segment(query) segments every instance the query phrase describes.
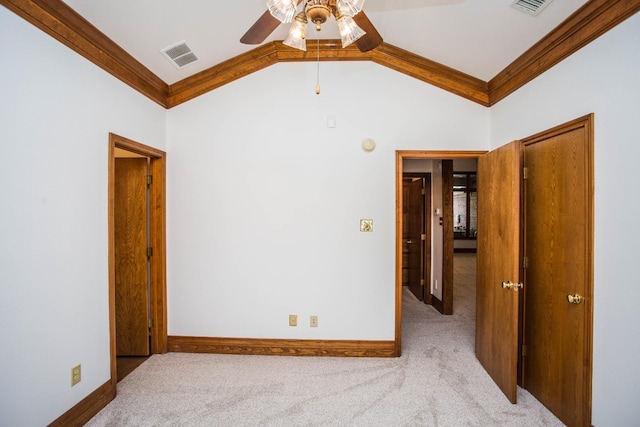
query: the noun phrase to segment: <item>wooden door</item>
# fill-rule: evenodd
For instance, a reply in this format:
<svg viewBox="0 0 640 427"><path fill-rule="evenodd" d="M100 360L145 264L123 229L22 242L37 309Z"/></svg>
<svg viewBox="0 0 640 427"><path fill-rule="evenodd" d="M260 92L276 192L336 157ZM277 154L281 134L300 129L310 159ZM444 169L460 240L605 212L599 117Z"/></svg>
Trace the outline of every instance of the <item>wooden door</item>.
<svg viewBox="0 0 640 427"><path fill-rule="evenodd" d="M149 306L147 241L147 185L146 180L148 168L146 158L117 158L115 162L114 217L115 287L116 347L118 356L142 356L149 355Z"/></svg>
<svg viewBox="0 0 640 427"><path fill-rule="evenodd" d="M578 127L561 128L524 143L524 166L527 172L524 182L524 213L524 250L527 261L525 272L525 319L524 340L527 355L523 359L524 387L568 426L590 426L591 364L591 313L592 309L591 274L591 221L592 215L591 188L591 173L588 130L578 122ZM581 299L570 302L568 295L579 295Z"/></svg>
<svg viewBox="0 0 640 427"><path fill-rule="evenodd" d="M476 356L488 373L512 403L516 403L518 354L518 299L519 291L502 287L503 282L519 283L520 225L520 143L515 141L480 157L478 161L478 206L476 328Z"/></svg>
<svg viewBox="0 0 640 427"><path fill-rule="evenodd" d="M453 213L453 160L442 160L441 164L442 168L442 201L443 205L442 228L442 296L443 315L453 315L453 305L454 285L453 280L454 276L453 272L454 266L454 236Z"/></svg>
<svg viewBox="0 0 640 427"><path fill-rule="evenodd" d="M407 256L408 278L409 289L420 301L424 301L424 281L422 260L423 250L423 243L422 239L424 220L424 197L422 193L423 187L423 178L415 178L409 185L408 190L407 207L408 213L407 217L408 223Z"/></svg>
<svg viewBox="0 0 640 427"><path fill-rule="evenodd" d="M409 195L409 187L412 181L412 178L408 178L403 176L402 183L402 255L402 286L408 286L409 282L408 275L408 246L407 241L409 240L408 223L409 225L408 216L408 209L407 202Z"/></svg>

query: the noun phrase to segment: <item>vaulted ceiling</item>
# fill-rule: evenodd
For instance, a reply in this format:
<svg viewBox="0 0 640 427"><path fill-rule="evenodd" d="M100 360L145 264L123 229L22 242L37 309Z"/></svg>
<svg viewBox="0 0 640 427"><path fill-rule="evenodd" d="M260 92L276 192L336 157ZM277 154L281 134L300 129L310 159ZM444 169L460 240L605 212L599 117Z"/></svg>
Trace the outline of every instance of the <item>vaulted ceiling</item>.
<svg viewBox="0 0 640 427"><path fill-rule="evenodd" d="M513 0L365 0L364 11L387 43L486 81L492 78L584 4L587 0L547 0L548 4L537 17L532 16L510 6ZM172 84L189 76L244 53L256 46L241 45L240 38L267 9L266 0L178 0L65 0L66 3L168 84ZM179 70L167 61L160 53L160 49L180 41L186 41L200 59L195 63ZM339 39L335 19L329 19L318 35L323 39ZM285 39L289 25L282 23L266 41ZM315 39L316 31L309 27L309 39Z"/></svg>
<svg viewBox="0 0 640 427"><path fill-rule="evenodd" d="M309 43L319 37L322 60L369 60L419 79L486 106L493 104L640 9L640 0L549 0L538 16L532 16L512 6L513 0L365 0L364 11L385 42L372 51L362 53L353 45L344 50L336 40L339 36L333 19L325 23L320 34L309 28ZM244 45L238 40L266 9L266 0L221 1L201 0L65 0L0 0L7 7L160 104L169 108L277 62L316 60L315 48L306 53L291 49L280 42L286 35L289 26L283 23L259 46ZM181 41L186 41L199 60L179 70L160 53L161 49Z"/></svg>

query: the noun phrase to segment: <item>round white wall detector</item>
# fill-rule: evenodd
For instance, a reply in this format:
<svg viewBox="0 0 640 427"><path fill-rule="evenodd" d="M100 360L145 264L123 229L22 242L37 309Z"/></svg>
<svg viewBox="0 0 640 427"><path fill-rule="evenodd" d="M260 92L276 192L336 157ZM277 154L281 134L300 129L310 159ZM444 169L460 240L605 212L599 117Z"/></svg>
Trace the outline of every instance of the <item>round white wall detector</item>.
<svg viewBox="0 0 640 427"><path fill-rule="evenodd" d="M367 138L363 140L361 145L363 150L366 152L371 152L375 149L376 145L375 141L374 140L370 138Z"/></svg>

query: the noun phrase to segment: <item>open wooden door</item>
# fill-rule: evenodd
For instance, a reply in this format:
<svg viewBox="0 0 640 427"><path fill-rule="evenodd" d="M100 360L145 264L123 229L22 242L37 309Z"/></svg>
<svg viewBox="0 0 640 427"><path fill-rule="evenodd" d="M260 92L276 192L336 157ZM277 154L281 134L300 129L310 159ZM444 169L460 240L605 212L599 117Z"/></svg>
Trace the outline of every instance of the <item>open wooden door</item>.
<svg viewBox="0 0 640 427"><path fill-rule="evenodd" d="M149 303L147 241L147 190L148 160L144 158L117 158L115 162L114 220L115 284L116 346L118 356L146 356L150 354L149 341Z"/></svg>
<svg viewBox="0 0 640 427"><path fill-rule="evenodd" d="M407 217L408 221L407 257L408 275L408 283L410 291L422 302L424 299L424 278L422 270L423 266L421 260L423 253L423 243L422 239L424 219L424 197L422 193L423 189L423 178L416 178L409 184L407 205L408 213Z"/></svg>
<svg viewBox="0 0 640 427"><path fill-rule="evenodd" d="M476 356L492 378L512 403L516 403L518 354L518 287L520 267L520 190L521 178L520 155L520 143L515 141L482 156L478 160L478 209L476 327Z"/></svg>

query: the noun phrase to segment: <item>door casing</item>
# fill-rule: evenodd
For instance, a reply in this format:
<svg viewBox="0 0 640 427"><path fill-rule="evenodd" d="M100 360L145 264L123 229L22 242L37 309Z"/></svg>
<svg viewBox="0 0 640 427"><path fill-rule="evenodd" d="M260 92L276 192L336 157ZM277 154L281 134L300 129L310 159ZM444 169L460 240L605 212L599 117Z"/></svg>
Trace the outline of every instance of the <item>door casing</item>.
<svg viewBox="0 0 640 427"><path fill-rule="evenodd" d="M108 147L108 230L109 312L111 377L111 383L115 387L117 383L116 348L115 305L115 245L114 241L115 219L114 197L115 183L115 149L119 148L150 158L150 171L153 180L149 193L149 240L153 253L150 264L150 315L152 324L151 331L151 354L162 354L167 352L167 304L166 281L166 153L162 151L115 134L110 133Z"/></svg>
<svg viewBox="0 0 640 427"><path fill-rule="evenodd" d="M404 160L424 159L441 160L471 158L477 158L486 153L486 151L442 151L436 150L432 151L412 150L397 150L396 155L396 236L395 242L396 248L395 252L396 256L395 287L395 355L400 356L402 352L402 271L403 217L403 164ZM444 299L447 291L443 284L443 297ZM451 289L454 283L450 283ZM453 240L451 244L453 247Z"/></svg>

